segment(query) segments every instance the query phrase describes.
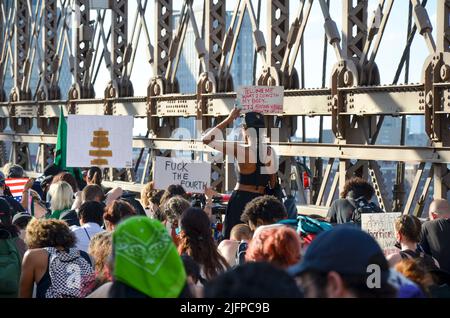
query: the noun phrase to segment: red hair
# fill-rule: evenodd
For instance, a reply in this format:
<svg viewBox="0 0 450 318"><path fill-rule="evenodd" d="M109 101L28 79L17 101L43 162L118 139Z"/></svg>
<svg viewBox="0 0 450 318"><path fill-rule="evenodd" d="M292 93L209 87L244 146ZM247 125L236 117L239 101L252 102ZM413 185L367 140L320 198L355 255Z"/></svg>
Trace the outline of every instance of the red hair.
<svg viewBox="0 0 450 318"><path fill-rule="evenodd" d="M300 258L301 241L297 233L292 229L283 225L282 227L270 228L260 231L250 242L246 254L246 261L263 262L268 262L278 267L285 269L299 262Z"/></svg>

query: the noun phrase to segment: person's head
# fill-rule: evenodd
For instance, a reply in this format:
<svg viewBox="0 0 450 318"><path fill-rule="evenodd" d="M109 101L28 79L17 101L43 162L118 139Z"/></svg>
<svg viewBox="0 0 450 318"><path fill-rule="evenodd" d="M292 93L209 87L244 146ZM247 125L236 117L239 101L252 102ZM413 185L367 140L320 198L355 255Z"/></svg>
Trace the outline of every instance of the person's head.
<svg viewBox="0 0 450 318"><path fill-rule="evenodd" d="M421 258L414 259L405 259L396 264L395 269L397 271L407 278L415 283L426 293L428 292L430 286L434 284L433 280L433 276L427 271L425 266Z"/></svg>
<svg viewBox="0 0 450 318"><path fill-rule="evenodd" d="M150 205L152 196L155 190L154 187L154 182L152 181L148 183L147 183L141 191L141 201L144 208L148 208Z"/></svg>
<svg viewBox="0 0 450 318"><path fill-rule="evenodd" d="M305 297L310 298L390 298L396 296L396 290L388 283L389 271L389 265L378 243L368 234L360 229L353 226L341 225L329 231L323 232L317 236L308 248L300 263L290 268L289 272L298 278L300 287L304 292Z"/></svg>
<svg viewBox="0 0 450 318"><path fill-rule="evenodd" d="M53 163L52 163L45 168L43 173L45 177L54 176L55 176L61 172L63 171L57 166Z"/></svg>
<svg viewBox="0 0 450 318"><path fill-rule="evenodd" d="M125 220L119 224L113 234L114 276L115 281L122 283L133 289L138 291L148 297L157 298L178 298L187 285L186 275L182 261L170 236L163 225L159 221L151 219L147 217L132 217Z"/></svg>
<svg viewBox="0 0 450 318"><path fill-rule="evenodd" d="M250 228L247 224L236 224L232 229L230 234L230 238L231 240L240 241L248 241L252 239L253 233Z"/></svg>
<svg viewBox="0 0 450 318"><path fill-rule="evenodd" d="M49 190L49 194L51 198L50 204L52 211L60 211L70 209L73 203L74 199L74 194L72 188L70 184L64 181L61 181L56 183L52 183Z"/></svg>
<svg viewBox="0 0 450 318"><path fill-rule="evenodd" d="M20 212L16 214L15 214L13 218L12 223L20 230L25 230L28 224L33 218L28 212Z"/></svg>
<svg viewBox="0 0 450 318"><path fill-rule="evenodd" d="M115 200L107 207L103 215L104 222L107 230L112 232L118 224L124 219L129 217L137 215L134 209L128 202L121 200Z"/></svg>
<svg viewBox="0 0 450 318"><path fill-rule="evenodd" d="M7 179L8 178L23 178L24 176L24 172L23 168L19 165L15 164L8 164L4 166L4 171L3 171Z"/></svg>
<svg viewBox="0 0 450 318"><path fill-rule="evenodd" d="M292 229L286 226L281 226L279 227L265 229L257 233L250 242L245 256L246 262L268 262L277 267L285 269L298 263L300 259L301 242L298 234Z"/></svg>
<svg viewBox="0 0 450 318"><path fill-rule="evenodd" d="M82 191L82 202L90 201L103 202L105 197L104 194L103 190L100 185L92 184L91 185L87 185Z"/></svg>
<svg viewBox="0 0 450 318"><path fill-rule="evenodd" d="M241 217L241 221L247 224L253 232L257 227L264 225L268 225L273 224L288 217L285 206L276 197L272 196L262 196L254 199L247 204Z"/></svg>
<svg viewBox="0 0 450 318"><path fill-rule="evenodd" d="M275 267L268 263L247 263L221 275L207 284L204 289L204 297L209 298L299 298L303 297L293 278L284 270Z"/></svg>
<svg viewBox="0 0 450 318"><path fill-rule="evenodd" d="M76 180L70 173L66 172L62 172L58 174L52 179L52 183L57 183L61 181L64 181L68 183L72 188L73 193L79 192L78 191L78 185Z"/></svg>
<svg viewBox="0 0 450 318"><path fill-rule="evenodd" d="M160 201L160 205L164 205L169 199L175 196L180 196L184 198L186 198L187 194L183 187L180 185L170 185L165 191L162 196Z"/></svg>
<svg viewBox="0 0 450 318"><path fill-rule="evenodd" d="M86 182L88 185L95 184L101 186L102 181L103 177L102 170L98 167L94 167L96 166L89 168L86 175Z"/></svg>
<svg viewBox="0 0 450 318"><path fill-rule="evenodd" d="M356 199L363 197L367 200L370 201L375 193L374 188L365 180L359 177L353 177L345 182L344 189L342 193L341 192L341 197L345 199L345 198L350 197Z"/></svg>
<svg viewBox="0 0 450 318"><path fill-rule="evenodd" d="M33 249L51 247L69 249L74 247L76 242L76 237L65 221L52 219L32 219L27 226L26 231L25 241L29 249Z"/></svg>
<svg viewBox="0 0 450 318"><path fill-rule="evenodd" d="M396 219L395 224L395 228L397 237L397 241L401 243L416 243L420 242L421 232L421 221L417 217L409 215L403 215Z"/></svg>
<svg viewBox="0 0 450 318"><path fill-rule="evenodd" d="M112 233L104 231L96 234L91 239L89 245L88 253L94 258L95 262L95 268L97 280L104 282L112 280L112 268L110 268L110 258L112 254Z"/></svg>
<svg viewBox="0 0 450 318"><path fill-rule="evenodd" d="M164 214L164 219L176 228L179 224L179 220L184 211L185 211L191 207L191 205L189 201L180 196L175 196L166 201L166 202L162 208L163 216Z"/></svg>
<svg viewBox="0 0 450 318"><path fill-rule="evenodd" d="M198 208L190 208L183 212L180 221L180 226L181 230L180 235L180 241L178 246L178 250L181 255L185 253L192 257L196 262L202 266L207 279L210 279L218 275L227 266L227 262L219 253L212 237L211 227L209 218L205 212Z"/></svg>
<svg viewBox="0 0 450 318"><path fill-rule="evenodd" d="M255 139L259 138L260 130L265 128L265 122L264 115L260 113L254 112L250 112L245 114L243 120L242 131L245 141L253 143L254 142L259 142Z"/></svg>
<svg viewBox="0 0 450 318"><path fill-rule="evenodd" d="M441 219L441 218L445 219L449 219L450 217L450 206L448 201L444 199L436 199L430 204L429 211L429 216L430 220Z"/></svg>
<svg viewBox="0 0 450 318"><path fill-rule="evenodd" d="M87 201L82 204L79 210L79 214L78 214L80 221L81 225L89 223L95 223L101 226L103 225L103 221L104 205L101 203L94 201Z"/></svg>

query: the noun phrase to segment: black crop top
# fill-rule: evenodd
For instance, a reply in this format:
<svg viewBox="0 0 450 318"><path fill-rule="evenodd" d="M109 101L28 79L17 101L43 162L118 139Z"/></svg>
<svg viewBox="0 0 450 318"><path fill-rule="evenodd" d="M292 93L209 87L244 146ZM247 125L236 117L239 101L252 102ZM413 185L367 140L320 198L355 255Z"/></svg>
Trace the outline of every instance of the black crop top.
<svg viewBox="0 0 450 318"><path fill-rule="evenodd" d="M270 179L270 175L268 174L261 174L261 167L265 166L260 162L259 157L257 160L255 173L254 172L250 174L243 174L239 172L238 175L238 182L243 185L255 186L256 187L262 186L264 187L269 184L268 183Z"/></svg>

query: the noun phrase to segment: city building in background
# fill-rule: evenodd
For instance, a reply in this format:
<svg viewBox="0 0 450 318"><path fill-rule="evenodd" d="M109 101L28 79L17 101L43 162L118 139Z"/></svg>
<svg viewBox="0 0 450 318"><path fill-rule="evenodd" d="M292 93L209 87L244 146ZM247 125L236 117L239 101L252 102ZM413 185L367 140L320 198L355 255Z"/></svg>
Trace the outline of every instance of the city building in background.
<svg viewBox="0 0 450 318"><path fill-rule="evenodd" d="M253 81L254 48L253 43L251 22L247 13L244 18L235 53L231 71L235 89L241 86L252 85ZM196 93L197 78L201 71L198 57L195 46L195 33L190 23L186 32L186 37L183 46L177 73L177 77L180 88L180 93L187 94L192 94ZM180 120L178 127L188 129L192 137L196 137L195 118L185 118ZM195 11L196 22L200 26L203 18L203 9ZM173 24L175 31L178 26L180 15L179 13L174 13L174 22ZM227 29L229 27L232 17L232 11L227 11L226 16Z"/></svg>

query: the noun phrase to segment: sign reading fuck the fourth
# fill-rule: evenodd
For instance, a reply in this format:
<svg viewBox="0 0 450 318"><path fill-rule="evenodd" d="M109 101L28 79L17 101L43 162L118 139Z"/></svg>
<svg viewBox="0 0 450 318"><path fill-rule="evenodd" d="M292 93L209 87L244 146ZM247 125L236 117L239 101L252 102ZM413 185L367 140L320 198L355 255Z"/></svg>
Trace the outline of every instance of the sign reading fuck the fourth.
<svg viewBox="0 0 450 318"><path fill-rule="evenodd" d="M180 185L184 188L186 192L197 193L204 193L205 189L210 186L211 176L211 164L207 162L194 161L174 158L159 157L155 157L154 164L154 176L155 188L160 189L166 189L171 185Z"/></svg>

